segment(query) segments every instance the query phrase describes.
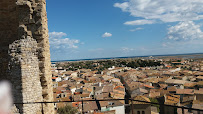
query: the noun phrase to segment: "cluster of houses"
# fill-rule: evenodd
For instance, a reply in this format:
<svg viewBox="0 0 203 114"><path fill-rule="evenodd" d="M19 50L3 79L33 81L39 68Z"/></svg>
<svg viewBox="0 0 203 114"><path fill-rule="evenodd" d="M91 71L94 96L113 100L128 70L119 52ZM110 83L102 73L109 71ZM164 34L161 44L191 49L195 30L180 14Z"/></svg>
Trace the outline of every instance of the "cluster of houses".
<svg viewBox="0 0 203 114"><path fill-rule="evenodd" d="M120 77L123 81L127 90L132 98L137 98L135 97L140 96L145 97L150 99L150 101L156 101L163 104L177 106L182 106L190 108L201 109L203 109L203 73L200 69L196 70L182 70L180 65L178 68L169 67L171 68L165 67L170 65L165 66L157 69L146 67L147 68L132 69L125 72L121 72L115 73L116 77ZM179 108L170 107L164 106L166 107L156 107L160 109L158 109L152 110L152 108L151 108L151 112L161 113L169 113L173 114L175 113L182 114L183 110ZM184 113L191 114L198 114L198 112L196 111L184 109Z"/></svg>
<svg viewBox="0 0 203 114"><path fill-rule="evenodd" d="M125 88L121 82L120 79L106 74L112 74L108 72L108 71L102 74L96 74L96 71L92 71L89 69L81 69L77 71L67 71L62 68L57 68L52 65L52 76L54 95L54 100L57 101L72 101L71 106L75 108L80 112L89 113L98 113L103 112L112 114L116 113L117 114L125 113L125 101L123 100L113 101L110 99L124 99L125 97ZM56 109L62 107L66 105L66 103L56 103L55 106ZM120 69L115 68L114 70L121 71L125 69L127 68L118 68ZM83 105L82 107L82 100L84 100ZM96 101L98 100L106 100L104 101ZM88 100L95 100L93 101L86 101Z"/></svg>
<svg viewBox="0 0 203 114"><path fill-rule="evenodd" d="M189 107L190 108L203 109L203 75L200 62L173 62L170 64L164 64L163 66L151 67L140 67L135 69L128 67L113 67L105 70L98 74L97 71L91 71L91 69L81 69L74 71L68 71L60 67L56 67L55 64L52 64L52 77L54 92L54 101L75 101L68 104L77 109L79 113L83 112L89 114L123 114L127 113L142 114L148 114L169 113L173 114L175 113L182 114L184 110L177 108L165 106L152 105L148 103L133 101L127 101L128 98L136 100L144 101L149 102L155 102L168 105ZM67 105L67 103L56 103L55 106L56 109ZM199 113L192 110L185 109L184 113L198 114ZM191 67L191 70L185 69L187 67ZM111 100L113 99L120 99L118 100Z"/></svg>

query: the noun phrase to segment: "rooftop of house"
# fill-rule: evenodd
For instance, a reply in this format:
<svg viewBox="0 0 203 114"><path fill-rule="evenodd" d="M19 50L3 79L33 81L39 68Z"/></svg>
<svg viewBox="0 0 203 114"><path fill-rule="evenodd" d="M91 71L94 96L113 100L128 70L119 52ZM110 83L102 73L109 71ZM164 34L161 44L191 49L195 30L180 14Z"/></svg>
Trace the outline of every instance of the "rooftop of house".
<svg viewBox="0 0 203 114"><path fill-rule="evenodd" d="M203 76L199 76L195 78L199 79L203 80Z"/></svg>
<svg viewBox="0 0 203 114"><path fill-rule="evenodd" d="M108 85L110 86L104 86L102 90L102 92L113 92L113 85Z"/></svg>
<svg viewBox="0 0 203 114"><path fill-rule="evenodd" d="M185 83L184 86L187 87L193 87L197 84L194 82L187 82L189 83Z"/></svg>
<svg viewBox="0 0 203 114"><path fill-rule="evenodd" d="M193 72L193 75L199 76L203 76L203 72L195 71L197 72Z"/></svg>
<svg viewBox="0 0 203 114"><path fill-rule="evenodd" d="M196 85L203 86L203 81L200 81L196 83Z"/></svg>
<svg viewBox="0 0 203 114"><path fill-rule="evenodd" d="M125 104L121 102L123 101L99 101L101 107L110 107L121 106Z"/></svg>
<svg viewBox="0 0 203 114"><path fill-rule="evenodd" d="M114 87L114 90L125 91L125 87L123 86L118 86Z"/></svg>
<svg viewBox="0 0 203 114"><path fill-rule="evenodd" d="M148 85L144 84L144 87L152 89L155 87Z"/></svg>
<svg viewBox="0 0 203 114"><path fill-rule="evenodd" d="M102 91L103 87L98 87L100 86L96 87L95 88L95 92L98 91L102 90L100 91Z"/></svg>
<svg viewBox="0 0 203 114"><path fill-rule="evenodd" d="M203 89L198 89L200 90L194 90L194 94L202 94L203 96Z"/></svg>
<svg viewBox="0 0 203 114"><path fill-rule="evenodd" d="M177 89L176 94L186 94L190 95L194 94L194 89Z"/></svg>
<svg viewBox="0 0 203 114"><path fill-rule="evenodd" d="M120 79L116 78L115 78L112 79L113 82L118 82L116 83L120 82Z"/></svg>
<svg viewBox="0 0 203 114"><path fill-rule="evenodd" d="M168 89L166 90L171 91L176 91L178 89L174 86L171 86L166 88Z"/></svg>
<svg viewBox="0 0 203 114"><path fill-rule="evenodd" d="M52 77L52 79L57 79L59 77Z"/></svg>
<svg viewBox="0 0 203 114"><path fill-rule="evenodd" d="M149 95L150 98L155 98L160 97L161 93L159 92L150 92Z"/></svg>
<svg viewBox="0 0 203 114"><path fill-rule="evenodd" d="M151 89L150 92L160 92L160 96L163 96L169 93L169 91L168 90L160 89Z"/></svg>
<svg viewBox="0 0 203 114"><path fill-rule="evenodd" d="M133 99L136 100L143 101L150 102L150 99L144 96L137 96ZM144 102L143 102L133 101L133 104L149 104ZM131 102L128 104L132 104L132 102Z"/></svg>
<svg viewBox="0 0 203 114"><path fill-rule="evenodd" d="M193 99L192 108L201 109L203 109L203 102L202 101L194 100Z"/></svg>
<svg viewBox="0 0 203 114"><path fill-rule="evenodd" d="M165 84L159 84L160 88L164 89L165 88L169 85Z"/></svg>
<svg viewBox="0 0 203 114"><path fill-rule="evenodd" d="M150 78L145 80L147 81L145 82L157 83L159 82L159 78Z"/></svg>
<svg viewBox="0 0 203 114"><path fill-rule="evenodd" d="M58 86L63 86L61 85L68 84L66 85L71 86L75 85L75 82L72 82L68 80L63 80L65 81L58 82Z"/></svg>
<svg viewBox="0 0 203 114"><path fill-rule="evenodd" d="M181 84L182 85L189 82L189 81L180 80L174 79L168 79L164 82L170 84Z"/></svg>
<svg viewBox="0 0 203 114"><path fill-rule="evenodd" d="M82 102L72 102L72 106L75 107L79 107L80 104L82 104Z"/></svg>
<svg viewBox="0 0 203 114"><path fill-rule="evenodd" d="M177 105L177 102L178 104L180 100L180 96L179 95L167 94L169 95L165 95L165 104L173 105Z"/></svg>
<svg viewBox="0 0 203 114"><path fill-rule="evenodd" d="M83 108L84 110L83 111L85 112L93 110L98 110L98 105L97 107L96 101L87 101L89 102L84 102L83 104ZM80 107L81 108L82 108L81 104Z"/></svg>

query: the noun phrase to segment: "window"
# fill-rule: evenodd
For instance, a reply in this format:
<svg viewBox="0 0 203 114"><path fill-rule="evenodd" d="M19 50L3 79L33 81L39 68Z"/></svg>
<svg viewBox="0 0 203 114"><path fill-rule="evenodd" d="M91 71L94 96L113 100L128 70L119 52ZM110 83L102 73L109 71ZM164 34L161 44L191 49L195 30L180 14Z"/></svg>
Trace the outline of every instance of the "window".
<svg viewBox="0 0 203 114"><path fill-rule="evenodd" d="M137 111L137 114L140 114L140 111Z"/></svg>
<svg viewBox="0 0 203 114"><path fill-rule="evenodd" d="M142 111L142 114L145 114L145 111Z"/></svg>
<svg viewBox="0 0 203 114"><path fill-rule="evenodd" d="M114 105L114 103L112 102L107 103L110 105Z"/></svg>

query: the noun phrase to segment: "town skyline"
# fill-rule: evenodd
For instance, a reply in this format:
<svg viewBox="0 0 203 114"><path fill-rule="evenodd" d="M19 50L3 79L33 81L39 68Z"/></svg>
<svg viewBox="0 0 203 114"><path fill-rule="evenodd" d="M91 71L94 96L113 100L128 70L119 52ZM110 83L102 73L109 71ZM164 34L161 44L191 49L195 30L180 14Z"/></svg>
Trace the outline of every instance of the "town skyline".
<svg viewBox="0 0 203 114"><path fill-rule="evenodd" d="M154 57L125 58L95 60L81 61L61 61L52 63L52 74L54 101L59 101L63 102L68 101L77 101L70 103L61 103L55 104L55 108L58 109L58 112L62 111L67 104L80 113L81 112L90 114L94 113L111 114L161 114L169 113L174 114L181 114L185 113L198 114L193 109L202 109L202 84L203 80L202 63L202 55L197 55L164 56ZM190 110L171 107L169 106L183 106L189 108L194 108ZM146 102L159 103L162 105L153 105L142 103ZM128 101L131 99L137 100L142 102L134 102ZM94 99L95 101L87 101ZM96 101L101 99L103 101Z"/></svg>

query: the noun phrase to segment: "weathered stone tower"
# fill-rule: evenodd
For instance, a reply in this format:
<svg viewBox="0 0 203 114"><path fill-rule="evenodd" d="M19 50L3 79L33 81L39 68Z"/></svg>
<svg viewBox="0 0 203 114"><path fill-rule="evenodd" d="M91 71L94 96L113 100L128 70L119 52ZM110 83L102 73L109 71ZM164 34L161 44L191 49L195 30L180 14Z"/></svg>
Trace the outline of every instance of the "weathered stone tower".
<svg viewBox="0 0 203 114"><path fill-rule="evenodd" d="M53 94L51 77L50 64L50 55L48 35L47 17L46 10L46 0L0 0L0 62L0 80L9 80L12 84L12 90L14 102L30 102L53 101ZM33 114L39 114L41 113L50 114L54 113L54 108L53 104L25 104L21 105L16 105L20 113Z"/></svg>

